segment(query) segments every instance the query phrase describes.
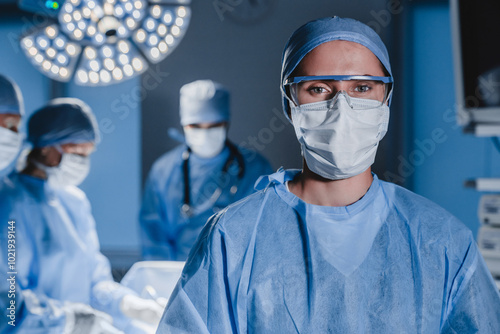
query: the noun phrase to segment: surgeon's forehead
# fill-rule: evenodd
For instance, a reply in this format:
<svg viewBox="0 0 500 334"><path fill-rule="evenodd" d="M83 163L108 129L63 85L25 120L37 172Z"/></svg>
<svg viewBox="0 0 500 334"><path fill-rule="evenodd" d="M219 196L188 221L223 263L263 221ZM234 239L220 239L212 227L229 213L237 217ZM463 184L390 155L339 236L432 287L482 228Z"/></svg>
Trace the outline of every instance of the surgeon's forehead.
<svg viewBox="0 0 500 334"><path fill-rule="evenodd" d="M383 66L379 60L369 49L362 45L351 41L336 40L323 43L308 53L301 61L294 71L293 76L341 75L360 75L385 76Z"/></svg>

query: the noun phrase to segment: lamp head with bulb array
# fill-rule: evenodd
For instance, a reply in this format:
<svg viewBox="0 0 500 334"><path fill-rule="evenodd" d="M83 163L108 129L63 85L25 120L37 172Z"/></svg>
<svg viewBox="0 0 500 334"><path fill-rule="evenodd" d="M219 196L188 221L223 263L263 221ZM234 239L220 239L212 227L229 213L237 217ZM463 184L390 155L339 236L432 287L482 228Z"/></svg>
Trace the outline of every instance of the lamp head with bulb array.
<svg viewBox="0 0 500 334"><path fill-rule="evenodd" d="M48 15L57 18L56 22L30 32L20 38L21 48L36 68L49 77L57 81L68 82L73 78L77 84L87 86L101 86L116 83L141 74L148 69L148 63L158 63L167 57L181 41L189 25L191 14L188 1L178 0L151 1L143 0L66 0L63 4L53 0L47 0L44 6L49 9ZM20 7L33 11L34 6L26 3L33 0L21 1Z"/></svg>

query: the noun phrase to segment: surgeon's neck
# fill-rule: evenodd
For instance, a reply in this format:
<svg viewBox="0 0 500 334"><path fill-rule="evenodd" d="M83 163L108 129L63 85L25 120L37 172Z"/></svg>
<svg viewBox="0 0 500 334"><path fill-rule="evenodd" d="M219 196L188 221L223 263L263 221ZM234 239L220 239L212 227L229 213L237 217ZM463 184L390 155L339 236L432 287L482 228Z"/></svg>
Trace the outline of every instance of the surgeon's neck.
<svg viewBox="0 0 500 334"><path fill-rule="evenodd" d="M326 179L312 172L304 161L304 170L288 184L291 192L307 203L316 205L337 207L342 206L346 206L354 203L363 197L370 187L373 180L370 167L362 173L347 179L337 180L332 180Z"/></svg>

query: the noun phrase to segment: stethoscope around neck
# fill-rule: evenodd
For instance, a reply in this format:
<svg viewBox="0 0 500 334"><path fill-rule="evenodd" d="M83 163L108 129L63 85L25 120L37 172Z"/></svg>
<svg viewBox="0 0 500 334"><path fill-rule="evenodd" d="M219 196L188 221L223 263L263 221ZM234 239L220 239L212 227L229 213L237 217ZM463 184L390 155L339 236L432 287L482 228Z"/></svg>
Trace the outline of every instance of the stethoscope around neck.
<svg viewBox="0 0 500 334"><path fill-rule="evenodd" d="M236 146L228 140L225 143L229 150L229 155L222 169L222 173L227 173L232 164L236 162L238 166L238 173L237 175L238 183L231 185L230 191L231 195L235 195L238 189L238 184L244 176L245 168L244 158ZM195 211L191 204L189 169L189 158L191 155L191 150L189 147L182 153L183 164L182 164L184 187L184 193L183 204L181 207L181 212L188 217L195 215ZM222 187L218 187L207 201L210 207L216 202L222 193Z"/></svg>

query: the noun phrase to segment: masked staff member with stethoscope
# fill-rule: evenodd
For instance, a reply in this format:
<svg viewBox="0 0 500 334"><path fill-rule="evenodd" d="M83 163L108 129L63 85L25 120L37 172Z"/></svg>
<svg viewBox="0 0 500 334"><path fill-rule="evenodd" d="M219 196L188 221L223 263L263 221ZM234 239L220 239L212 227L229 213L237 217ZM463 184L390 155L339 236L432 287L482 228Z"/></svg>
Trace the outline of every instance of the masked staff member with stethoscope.
<svg viewBox="0 0 500 334"><path fill-rule="evenodd" d="M254 183L260 176L273 173L269 163L260 155L237 146L227 139L229 116L229 91L221 85L210 80L199 80L183 86L180 91L180 116L185 136L185 143L160 157L154 164L147 180L140 216L142 251L144 259L153 260L185 260L200 231L210 216L232 203L254 192Z"/></svg>

